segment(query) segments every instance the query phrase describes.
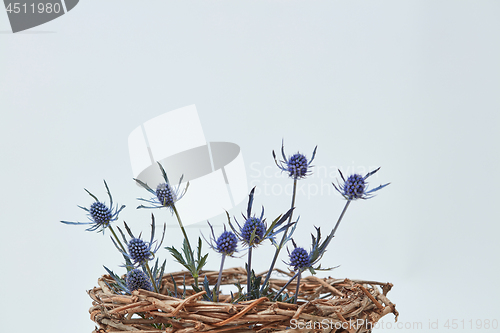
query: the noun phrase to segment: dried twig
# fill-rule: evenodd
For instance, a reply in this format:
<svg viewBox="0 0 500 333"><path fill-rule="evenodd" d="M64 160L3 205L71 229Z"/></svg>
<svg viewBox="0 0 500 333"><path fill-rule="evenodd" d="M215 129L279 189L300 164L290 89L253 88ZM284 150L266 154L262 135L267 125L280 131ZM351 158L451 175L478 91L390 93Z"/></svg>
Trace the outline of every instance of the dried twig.
<svg viewBox="0 0 500 333"><path fill-rule="evenodd" d="M98 286L87 292L93 301L89 311L91 319L101 327L94 332L102 333L111 332L158 333L162 332L173 333L206 332L218 333L229 332L239 333L250 332L283 332L292 333L298 331L291 328L292 318L304 325L317 325L323 321L330 323L347 324L348 328L336 329L337 333L359 332L368 333L370 325L389 313L399 316L395 306L386 296L393 284L379 282L342 279L321 279L314 276L308 276L302 279L300 287L301 292L297 304L270 301L266 297L234 304L222 302L217 303L200 300L206 291L197 293L187 288L185 299L168 296L166 288L160 288L165 294L159 294L144 290L135 291L130 295L116 295L107 285L112 285L113 280L109 275L105 275L98 280ZM246 271L242 268L230 268L223 271L222 285L228 285L246 281ZM185 271L164 275L162 283L163 287L172 283L172 276L179 286L185 278L186 286L195 281ZM276 292L288 281L274 278L270 280L270 290ZM206 276L211 286L215 285L218 275L217 271L205 271L200 274ZM295 294L296 282L286 287L289 294ZM229 300L228 295L220 295L222 300ZM353 325L359 324L360 320L365 324L357 328ZM283 270L278 272L287 275Z"/></svg>

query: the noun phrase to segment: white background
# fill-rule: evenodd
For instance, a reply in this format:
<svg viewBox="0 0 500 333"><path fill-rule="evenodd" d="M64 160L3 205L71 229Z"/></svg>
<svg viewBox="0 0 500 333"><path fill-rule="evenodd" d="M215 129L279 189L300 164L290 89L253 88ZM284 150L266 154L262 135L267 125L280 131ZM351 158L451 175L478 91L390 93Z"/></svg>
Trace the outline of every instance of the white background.
<svg viewBox="0 0 500 333"><path fill-rule="evenodd" d="M499 177L500 1L84 1L63 17L23 33L12 34L5 11L0 10L0 74L1 228L0 237L2 301L0 311L3 332L91 332L94 327L87 312L91 302L85 291L94 286L105 265L120 273L122 259L106 235L85 232L83 227L62 225L59 220L86 220L84 212L75 205L90 205L92 201L83 188L107 200L102 180L107 181L117 203L128 205L119 218L149 236L149 211L135 211L136 198L148 194L133 183L127 145L128 134L144 121L179 107L196 104L207 140L236 142L242 149L250 186L257 185L260 192L255 201L256 209L265 204L269 220L287 210L291 198L282 191L292 181L276 172L270 151L279 149L283 137L288 155L299 150L309 156L317 144L316 171L324 170L299 183L303 187L297 198L297 215L301 216L295 240L307 249L314 225L330 230L345 204L329 184L337 178L336 170L364 172L381 165L379 173L371 179L371 186L392 182L373 199L352 203L322 264L341 267L323 275L389 281L395 285L388 297L398 306L401 323L421 322L426 332L429 321L440 323L436 332L473 331L469 329L448 330L443 326L447 319L465 320L499 320ZM168 211L156 211L157 221L169 223L165 245L180 245L180 232ZM269 245L254 252L256 271L266 270ZM203 222L187 230L193 238L208 230ZM157 255L168 260L169 271L180 269L163 248ZM218 269L219 257L211 252L209 268ZM244 265L244 258L225 261L228 267ZM237 215L246 208L244 203L230 213ZM221 226L225 217L217 217L212 221ZM392 314L382 320L393 323Z"/></svg>

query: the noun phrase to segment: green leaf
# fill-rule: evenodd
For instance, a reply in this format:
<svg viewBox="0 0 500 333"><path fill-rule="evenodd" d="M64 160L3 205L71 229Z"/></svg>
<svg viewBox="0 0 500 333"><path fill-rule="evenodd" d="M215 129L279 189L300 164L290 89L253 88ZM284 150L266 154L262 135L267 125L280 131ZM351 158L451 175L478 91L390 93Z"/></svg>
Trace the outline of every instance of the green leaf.
<svg viewBox="0 0 500 333"><path fill-rule="evenodd" d="M199 262L201 258L202 242L201 238L199 236L198 240L197 257L197 261Z"/></svg>
<svg viewBox="0 0 500 333"><path fill-rule="evenodd" d="M197 272L201 271L204 266L206 263L208 257L208 253L204 255L198 262L197 269L196 267L197 271Z"/></svg>
<svg viewBox="0 0 500 333"><path fill-rule="evenodd" d="M185 267L189 269L189 266L184 259L182 255L178 250L173 247L166 247L166 248L176 260L179 263Z"/></svg>
<svg viewBox="0 0 500 333"><path fill-rule="evenodd" d="M190 249L189 244L186 239L184 239L183 244L183 249L184 255L188 264L192 267L194 268L194 255Z"/></svg>

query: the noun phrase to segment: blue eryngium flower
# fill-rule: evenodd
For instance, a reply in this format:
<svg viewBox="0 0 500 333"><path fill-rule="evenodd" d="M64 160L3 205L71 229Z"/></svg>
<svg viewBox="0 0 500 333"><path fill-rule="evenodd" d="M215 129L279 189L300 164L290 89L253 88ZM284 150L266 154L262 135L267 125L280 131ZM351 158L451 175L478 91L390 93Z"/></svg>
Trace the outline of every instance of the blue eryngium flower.
<svg viewBox="0 0 500 333"><path fill-rule="evenodd" d="M151 260L152 259L151 246L151 245L148 246L142 239L138 238L133 238L129 241L128 246L128 252L131 259L134 263L140 263Z"/></svg>
<svg viewBox="0 0 500 333"><path fill-rule="evenodd" d="M149 291L153 291L153 286L150 279L144 271L140 269L132 269L126 274L125 281L129 292L140 289L148 290Z"/></svg>
<svg viewBox="0 0 500 333"><path fill-rule="evenodd" d="M75 222L61 221L62 223L74 225L90 225L92 226L85 231L93 231L98 230L98 232L103 232L108 227L110 223L117 220L119 214L124 207L125 209L125 205L122 205L119 209L117 204L117 206L113 208L113 202L111 194L107 184L104 179L104 182L108 195L110 202L109 208L105 203L101 202L98 198L86 189L83 189L96 201L91 204L90 208L79 206L78 207L86 211L90 222Z"/></svg>
<svg viewBox="0 0 500 333"><path fill-rule="evenodd" d="M132 261L134 267L146 264L148 261L153 259L155 254L160 247L163 241L165 234L166 224L164 224L163 234L160 242L155 246L156 240L154 240L155 230L155 224L154 215L152 214L151 234L151 238L149 242L146 242L141 239L141 234L137 237L135 237L128 226L125 221L124 224L125 228L131 239L128 241L120 228L118 228L124 241L128 246L127 252L123 251L116 243L113 238L111 238L113 242L117 248L124 256Z"/></svg>
<svg viewBox="0 0 500 333"><path fill-rule="evenodd" d="M237 247L238 239L234 233L226 230L226 226L224 226L224 230L220 236L216 238L212 225L208 221L211 231L211 236L208 241L203 234L202 236L210 247L215 251L221 254L231 256L236 252Z"/></svg>
<svg viewBox="0 0 500 333"><path fill-rule="evenodd" d="M216 246L217 252L222 253L226 255L231 255L236 251L237 243L238 241L236 236L233 232L225 230L219 237L216 242Z"/></svg>
<svg viewBox="0 0 500 333"><path fill-rule="evenodd" d="M309 269L312 274L315 274L315 270L329 270L333 268L322 269L320 265L314 268L312 267L318 263L319 263L334 235L333 230L322 243L321 241L321 231L319 227L315 227L316 231L316 236L312 233L311 236L312 240L311 249L309 253L301 247L298 247L292 238L294 249L289 255L290 262L286 264L294 267L294 270L300 269L303 271Z"/></svg>
<svg viewBox="0 0 500 333"><path fill-rule="evenodd" d="M294 298L294 304L297 301L300 284L301 272L307 269L314 275L316 270L330 270L336 267L322 269L320 264L318 267L312 267L319 262L326 251L326 249L333 238L335 229L331 232L323 242L321 242L321 232L319 227L315 227L317 233L315 237L312 233L311 235L312 239L312 245L311 250L308 255L307 251L300 247L297 247L292 238L294 249L291 254L289 252L290 259L290 263L285 263L293 267L297 272L277 293L273 300L277 300L279 296L294 279L297 278L297 285Z"/></svg>
<svg viewBox="0 0 500 333"><path fill-rule="evenodd" d="M264 207L262 210L260 217L252 216L251 213L255 188L254 186L249 195L249 199L247 209L247 215L242 215L245 220L245 222L242 227L235 218L234 220L236 223L237 227L231 223L231 220L228 213L227 214L229 224L232 230L243 243L250 248L255 247L267 239L271 240L271 242L275 242L274 238L278 234L283 231L289 226L293 225L295 222L282 226L293 210L293 208L283 215L274 220L269 227L267 226L266 219L263 218L264 214Z"/></svg>
<svg viewBox="0 0 500 333"><path fill-rule="evenodd" d="M231 228L236 235L248 248L247 275L247 293L250 294L251 290L251 265L252 249L261 243L266 239L269 239L274 245L275 241L274 238L278 233L282 232L296 222L287 224L279 228L289 217L293 210L292 208L282 216L280 216L273 221L268 228L264 218L264 208L262 208L262 212L260 218L253 216L251 210L252 210L253 198L255 190L254 186L249 195L249 199L247 209L247 215L242 215L245 220L245 225L241 226L236 219L234 219L238 228L237 228L232 224L228 213L226 212L229 224Z"/></svg>
<svg viewBox="0 0 500 333"><path fill-rule="evenodd" d="M156 196L158 200L161 204L163 206L169 207L170 206L177 201L177 197L176 193L172 187L167 183L160 183L157 187L156 192Z"/></svg>
<svg viewBox="0 0 500 333"><path fill-rule="evenodd" d="M273 156L276 164L282 171L287 172L289 176L293 179L301 179L311 174L311 164L315 157L317 146L315 148L312 155L312 158L309 160L302 154L298 152L287 159L285 155L283 142L281 150L283 160L277 161L275 153L273 149Z"/></svg>
<svg viewBox="0 0 500 333"><path fill-rule="evenodd" d="M294 271L295 270L306 268L310 266L310 261L308 252L303 248L301 247L295 247L295 249L290 253L289 254L289 259L290 261L289 265L294 267Z"/></svg>
<svg viewBox="0 0 500 333"><path fill-rule="evenodd" d="M336 190L347 200L366 199L373 197L373 193L381 189L390 184L389 183L382 185L368 191L366 179L377 172L381 167L377 168L377 169L366 174L364 177L358 174L354 174L349 176L346 180L340 170L339 171L344 184L338 184L338 186L332 183Z"/></svg>
<svg viewBox="0 0 500 333"><path fill-rule="evenodd" d="M147 184L139 180L134 178L135 181L149 192L155 196L153 198L149 199L138 198L138 200L149 203L151 206L147 206L141 205L136 208L159 208L166 207L172 209L175 203L183 197L187 190L189 186L189 181L183 191L179 194L180 185L182 182L183 177L181 177L179 181L179 185L175 188L170 184L169 180L165 171L162 165L158 162L163 177L166 182L158 184L156 190L154 190Z"/></svg>
<svg viewBox="0 0 500 333"><path fill-rule="evenodd" d="M250 246L254 246L261 243L263 239L264 235L266 231L266 226L262 219L262 215L260 218L255 217L251 217L246 220L241 230L241 237L244 242Z"/></svg>
<svg viewBox="0 0 500 333"><path fill-rule="evenodd" d="M290 262L286 264L294 267L294 270L304 270L309 269L313 275L315 274L315 270L328 270L332 268L325 269L321 269L321 265L315 268L312 267L319 262L326 251L326 249L333 238L333 232L321 243L321 231L319 227L315 227L316 231L316 236L311 234L312 241L311 250L309 254L303 247L298 247L292 238L294 249L289 255Z"/></svg>
<svg viewBox="0 0 500 333"><path fill-rule="evenodd" d="M219 295L219 289L221 282L222 272L226 256L233 256L236 251L237 253L236 247L237 248L238 239L234 233L230 231L227 231L224 225L224 230L221 235L217 239L215 236L212 225L208 222L210 227L212 236L211 236L209 241L203 236L211 248L222 255L220 268L218 276L217 283L214 289L215 300L218 301Z"/></svg>

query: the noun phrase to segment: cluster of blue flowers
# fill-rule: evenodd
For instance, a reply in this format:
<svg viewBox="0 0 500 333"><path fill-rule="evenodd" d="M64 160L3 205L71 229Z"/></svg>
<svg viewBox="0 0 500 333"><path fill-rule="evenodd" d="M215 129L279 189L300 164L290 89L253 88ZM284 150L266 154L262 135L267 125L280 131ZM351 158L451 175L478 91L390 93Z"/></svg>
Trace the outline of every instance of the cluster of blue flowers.
<svg viewBox="0 0 500 333"><path fill-rule="evenodd" d="M272 294L275 300L279 298L286 287L297 277L297 288L292 299L295 303L298 296L301 273L308 269L314 275L316 270L326 270L318 265L334 235L350 203L359 199L367 199L373 197L374 193L389 184L385 184L369 190L367 180L381 168L374 170L363 176L357 173L346 177L339 171L342 181L332 185L347 202L335 226L326 238L322 241L320 228L315 226L316 234L311 234L312 241L310 251L298 246L292 237L299 220L293 221L293 213L295 208L297 181L304 179L312 173L312 163L316 154L316 146L310 159L298 152L286 158L283 143L281 149L282 160L278 161L273 150L273 156L276 164L281 171L287 173L294 183L291 206L286 212L268 223L264 217L264 208L259 216L252 213L255 188L250 191L246 214L242 214L244 221L241 225L238 221L227 214L229 230L224 226L224 230L217 238L210 222L211 236L206 241L211 248L222 256L218 280L213 292L207 291L213 301L218 301L222 272L225 258L234 256L240 251L248 251L247 270L247 293L239 299L248 299L261 296L268 287L268 283L280 252L290 240L294 248L288 251L290 269L296 273L281 290ZM88 213L89 222L76 222L60 221L66 224L89 225L88 231L104 232L108 228L112 234L111 240L124 258L127 273L123 279L104 267L116 282L112 290L128 293L138 289L160 292L166 261L160 266L157 259L152 270L149 263L153 260L164 239L166 225L164 225L163 234L159 243L154 239L155 231L154 215L152 213L151 236L149 241L142 240L141 235L136 237L124 221L124 227L130 237L128 241L123 231L117 227L121 237L121 241L110 222L118 220L118 215L125 206L113 206L113 202L107 183L104 182L109 198L109 206L87 190L85 190L95 201L88 207L78 206ZM175 214L184 236L183 250L179 251L173 247L167 247L176 260L189 270L195 281L193 288L198 288L198 276L206 262L208 254L201 255L201 238L198 243L197 256L193 250L176 208L176 202L182 198L188 188L189 182L181 193L179 189L182 182L182 176L176 188L172 186L162 165L158 163L165 181L157 185L156 190L139 180L134 180L153 196L149 199L138 199L147 205L141 205L137 208L167 208ZM275 246L275 254L263 283L252 274L252 251L266 240L268 240ZM281 233L281 239L278 243L276 238ZM241 241L242 248L238 251L238 245ZM256 286L255 280L261 284Z"/></svg>

